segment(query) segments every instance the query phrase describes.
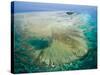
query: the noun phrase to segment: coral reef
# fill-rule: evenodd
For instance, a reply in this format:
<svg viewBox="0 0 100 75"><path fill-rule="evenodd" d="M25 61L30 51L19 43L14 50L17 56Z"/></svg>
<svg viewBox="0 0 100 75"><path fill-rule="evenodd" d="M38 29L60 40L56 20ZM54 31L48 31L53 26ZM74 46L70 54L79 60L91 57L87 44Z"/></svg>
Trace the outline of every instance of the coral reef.
<svg viewBox="0 0 100 75"><path fill-rule="evenodd" d="M79 63L80 63L80 59L83 59L84 55L85 57L89 51L87 37L83 29L82 31L82 27L86 27L84 26L87 25L87 18L90 16L86 14L81 14L73 12L72 13L68 12L67 11L67 15L65 11L58 11L54 12L34 12L21 14L15 14L14 24L15 40L14 38L15 44L14 54L15 58L15 68L17 68L19 64L23 67L26 69L22 71L20 70L22 72L26 72L46 71L53 71L58 70L60 69L56 67L66 66L66 69L70 69L68 66L72 67L74 62ZM28 67L22 66L24 65L25 65ZM75 69L73 67L71 69ZM18 70L15 72L19 72ZM29 67L27 66L31 66L32 67ZM20 67L19 69L21 69ZM55 69L56 68L58 69ZM53 70L50 70L51 69Z"/></svg>

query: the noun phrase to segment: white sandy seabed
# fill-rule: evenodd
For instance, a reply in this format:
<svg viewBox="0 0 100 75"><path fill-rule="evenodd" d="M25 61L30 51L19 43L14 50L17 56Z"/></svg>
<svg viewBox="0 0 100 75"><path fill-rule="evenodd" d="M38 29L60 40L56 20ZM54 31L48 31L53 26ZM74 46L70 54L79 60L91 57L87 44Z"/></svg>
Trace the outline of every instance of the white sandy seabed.
<svg viewBox="0 0 100 75"><path fill-rule="evenodd" d="M15 32L20 34L21 36L22 34L23 39L25 39L24 41L30 38L31 37L36 37L45 39L49 37L53 40L50 46L44 49L36 50L35 50L34 46L35 45L31 46L34 53L32 53L33 59L31 60L35 60L38 65L43 65L52 66L52 67L56 65L65 64L63 63L68 63L75 60L80 58L86 54L88 50L87 43L82 29L80 29L81 26L86 25L86 24L88 21L88 17L91 17L87 14L83 14L75 12L74 12L71 14L67 14L66 11L50 11L44 12L45 11L41 12L36 12L18 13L14 14L14 26ZM16 37L16 34L15 35Z"/></svg>

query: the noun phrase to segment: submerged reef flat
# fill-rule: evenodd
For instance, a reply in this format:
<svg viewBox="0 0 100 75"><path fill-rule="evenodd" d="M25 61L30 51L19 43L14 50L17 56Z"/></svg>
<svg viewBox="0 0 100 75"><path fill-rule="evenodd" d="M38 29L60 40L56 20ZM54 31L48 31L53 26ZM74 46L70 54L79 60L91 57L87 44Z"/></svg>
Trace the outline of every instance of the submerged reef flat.
<svg viewBox="0 0 100 75"><path fill-rule="evenodd" d="M51 12L38 12L20 13L14 14L14 25L15 39L14 37L15 44L14 48L15 60L14 58L15 66L14 65L16 72L23 71L29 72L48 71L53 71L61 69L61 65L62 66L64 67L66 64L66 68L62 70L74 69L76 68L71 67L74 64L72 63L79 62L82 58L87 56L87 55L90 50L88 38L86 35L87 35L87 30L89 29L83 28L87 26L90 16L91 15L86 14L82 14L75 12L58 11L53 11ZM25 68L24 70L20 70L22 69L21 66ZM17 66L20 65L19 67ZM68 67L70 66L70 68ZM80 70L80 67L79 68Z"/></svg>

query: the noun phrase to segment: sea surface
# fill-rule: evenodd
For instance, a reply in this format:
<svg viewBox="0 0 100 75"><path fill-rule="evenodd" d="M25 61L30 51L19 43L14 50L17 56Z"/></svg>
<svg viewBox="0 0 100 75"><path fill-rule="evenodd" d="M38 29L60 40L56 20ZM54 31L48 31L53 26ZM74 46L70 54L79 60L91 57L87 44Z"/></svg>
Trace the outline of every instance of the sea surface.
<svg viewBox="0 0 100 75"><path fill-rule="evenodd" d="M43 3L39 3L21 2L15 2L13 3L12 4L12 14L14 17L14 31L11 32L14 32L14 54L14 72L17 73L42 72L63 71L72 70L93 69L96 69L97 67L97 7L93 6L89 6L73 5L59 4ZM81 29L83 36L84 34L84 39L86 43L87 47L87 53L86 53L81 57L74 61L60 65L51 67L52 66L40 66L35 64L32 59L35 59L31 56L35 54L29 55L32 53L32 49L31 46L34 46L34 49L39 51L39 50L47 48L45 47L50 47L52 43L52 38L51 29L49 28L54 28L54 33L57 27L63 29L61 28L65 28L72 27L70 28L78 27L80 31ZM72 12L74 13L72 16L67 14L66 16L66 12ZM45 39L41 39L41 38L43 35L47 37ZM57 33L59 32L60 34L60 32L58 29ZM70 35L70 34L65 33L65 34ZM69 20L70 18L71 20L71 21ZM38 56L38 51L37 54ZM14 7L13 5L14 3ZM34 31L34 35L33 33ZM58 47L57 49L59 49ZM74 23L76 24L73 24ZM37 35L38 34L40 35ZM34 37L35 36L37 37Z"/></svg>

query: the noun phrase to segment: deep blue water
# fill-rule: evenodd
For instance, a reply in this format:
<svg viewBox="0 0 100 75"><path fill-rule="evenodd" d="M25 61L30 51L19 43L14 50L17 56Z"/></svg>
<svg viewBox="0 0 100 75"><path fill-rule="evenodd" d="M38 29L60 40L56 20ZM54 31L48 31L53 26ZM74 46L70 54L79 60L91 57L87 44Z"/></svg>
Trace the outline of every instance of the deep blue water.
<svg viewBox="0 0 100 75"><path fill-rule="evenodd" d="M91 6L79 5L65 4L50 3L46 3L32 2L26 2L18 1L14 1L13 3L12 1L11 8L12 8L11 11L13 13L17 13L28 12L43 11L72 11L82 13L87 13L91 14L94 18L96 18L97 12L97 7L95 6Z"/></svg>

